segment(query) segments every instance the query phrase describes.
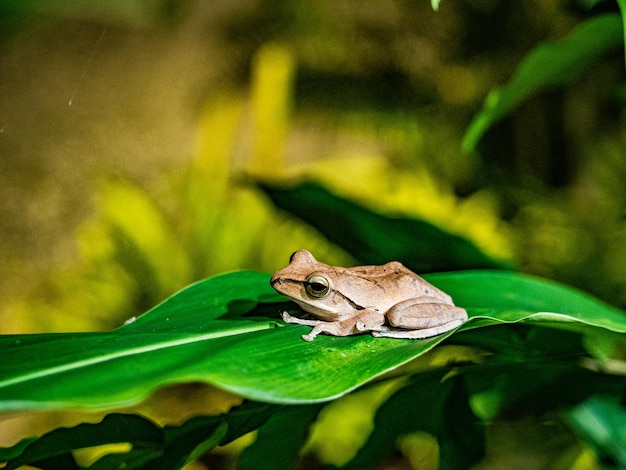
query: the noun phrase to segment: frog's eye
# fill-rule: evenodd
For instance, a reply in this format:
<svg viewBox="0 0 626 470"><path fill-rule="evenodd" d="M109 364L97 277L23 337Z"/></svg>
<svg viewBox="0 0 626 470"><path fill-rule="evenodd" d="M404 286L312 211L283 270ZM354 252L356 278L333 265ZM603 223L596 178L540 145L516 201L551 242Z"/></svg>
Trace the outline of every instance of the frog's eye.
<svg viewBox="0 0 626 470"><path fill-rule="evenodd" d="M306 291L308 295L314 298L320 299L326 297L330 291L330 284L327 278L320 275L312 275L307 278L305 285Z"/></svg>

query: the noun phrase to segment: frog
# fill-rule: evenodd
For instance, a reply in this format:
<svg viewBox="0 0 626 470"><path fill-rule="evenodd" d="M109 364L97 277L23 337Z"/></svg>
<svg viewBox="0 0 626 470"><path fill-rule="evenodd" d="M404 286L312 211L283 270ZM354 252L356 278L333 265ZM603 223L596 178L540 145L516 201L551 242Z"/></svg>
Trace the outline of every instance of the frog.
<svg viewBox="0 0 626 470"><path fill-rule="evenodd" d="M293 316L284 310L281 315L285 323L312 326L311 331L301 337L306 341L312 341L320 334L335 336L345 336L368 333L375 337L407 339L423 339L442 334L460 327L469 318L466 310L455 305L451 297L397 261L392 261L382 265L370 265L347 268L329 265L319 261L308 251L303 249L292 253L287 266L277 271L271 276L270 285L279 293L299 305L312 319Z"/></svg>

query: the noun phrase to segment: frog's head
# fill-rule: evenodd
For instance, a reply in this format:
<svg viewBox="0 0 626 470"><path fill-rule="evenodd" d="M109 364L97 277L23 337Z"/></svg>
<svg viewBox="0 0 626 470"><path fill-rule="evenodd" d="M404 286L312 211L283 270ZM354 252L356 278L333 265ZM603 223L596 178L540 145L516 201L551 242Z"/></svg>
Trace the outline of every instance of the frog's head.
<svg viewBox="0 0 626 470"><path fill-rule="evenodd" d="M355 307L352 302L339 292L335 287L337 277L336 268L317 261L311 253L305 250L299 250L291 255L289 265L275 273L270 280L271 286L278 292L300 305L302 309L318 318L325 320L336 320L353 311Z"/></svg>

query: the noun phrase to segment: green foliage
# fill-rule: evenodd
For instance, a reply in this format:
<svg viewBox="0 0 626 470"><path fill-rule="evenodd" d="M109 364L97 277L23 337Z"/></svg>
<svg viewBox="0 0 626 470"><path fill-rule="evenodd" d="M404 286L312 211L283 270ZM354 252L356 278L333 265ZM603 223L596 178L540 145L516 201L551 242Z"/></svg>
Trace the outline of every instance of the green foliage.
<svg viewBox="0 0 626 470"><path fill-rule="evenodd" d="M239 272L214 277L186 288L136 320L111 332L5 336L0 338L4 360L0 367L0 410L60 408L69 406L108 407L136 402L161 385L190 381L204 381L256 400L277 403L309 403L336 398L427 352L450 336L452 332L420 341L379 340L366 335L341 338L323 336L308 344L299 338L309 327L282 324L277 315L278 309L291 308L269 286L267 275L253 272ZM471 318L460 330L468 330L509 323L537 324L577 331L590 335L606 332L626 333L626 320L621 312L592 298L563 286L513 273L493 271L465 271L456 273L432 275L427 278L448 293L467 309ZM33 364L27 360L33 357L42 358Z"/></svg>
<svg viewBox="0 0 626 470"><path fill-rule="evenodd" d="M305 443L311 425L316 419L323 405L319 404L285 407L278 410L260 429L255 442L244 450L240 456L239 469L244 470L253 470L259 467L259 462L266 462L262 467L268 470L274 469L278 470L292 467L297 460L300 450Z"/></svg>
<svg viewBox="0 0 626 470"><path fill-rule="evenodd" d="M363 262L380 263L396 259L419 271L462 270L425 276L469 311L470 320L456 331L419 341L376 338L366 335L341 338L321 336L309 344L299 338L309 327L283 324L277 311L297 308L270 289L266 272L242 271L214 276L189 286L120 328L106 332L0 336L0 409L7 411L57 409L72 407L107 408L136 403L162 385L195 381L210 383L253 400L222 415L195 417L177 426L160 426L138 415L109 414L99 423L59 429L0 450L0 458L9 470L27 464L44 469L79 468L73 450L122 442L131 450L108 454L87 468L180 468L210 450L257 429L257 439L241 455L241 468L290 468L297 464L312 427L328 403L380 382L395 385L373 415L373 429L357 452L342 468L367 468L393 455L401 438L424 431L438 440L440 468L468 468L485 454L485 424L523 411L535 415L562 416L614 469L624 465L623 398L626 393L623 356L626 328L625 313L577 290L550 281L505 271L471 271L467 268L503 268L507 264L484 253L474 243L422 219L387 217L338 196L317 185L307 183L288 188L266 184L259 185L276 205L308 223ZM182 284L221 268L226 251L249 259L244 239L268 230L261 221L270 214L249 206L248 192L233 204L226 189L228 168L223 165L241 116L241 103L234 99L226 106L216 106L210 114L210 127L222 127L210 158L200 159L177 181L185 196L173 203L169 212L130 187L112 185L104 190L105 229L114 242L94 259L118 260L100 273L110 279L122 273L134 281L143 306ZM621 23L615 14L586 20L562 42L541 45L527 56L508 85L493 91L465 134L464 147L473 150L489 128L534 93L548 87L567 85L595 62L599 56L621 44ZM433 354L455 344L466 348L460 360L428 361ZM266 137L260 155L281 147ZM286 119L279 111L275 130L279 139ZM176 215L182 212L187 223L178 228ZM247 218L250 212L258 216L251 229ZM286 70L291 66L290 58L283 55ZM117 307L132 303L121 299Z"/></svg>
<svg viewBox="0 0 626 470"><path fill-rule="evenodd" d="M259 187L268 195L276 206L293 214L315 227L330 240L356 256L363 264L383 264L391 259L403 260L406 265L417 272L430 272L448 270L479 268L505 268L507 264L487 256L468 240L460 236L449 233L427 221L412 218L384 216L333 194L324 188L314 183L303 183L295 187L289 188L259 183Z"/></svg>
<svg viewBox="0 0 626 470"><path fill-rule="evenodd" d="M474 150L484 133L497 121L511 112L522 102L534 94L546 88L565 85L570 83L607 53L623 45L622 19L616 14L608 14L592 18L581 24L561 42L550 42L537 46L519 65L511 81L500 88L492 90L486 99L482 109L473 119L463 139L463 148L469 151Z"/></svg>
<svg viewBox="0 0 626 470"><path fill-rule="evenodd" d="M626 420L626 411L617 398L607 395L600 395L591 398L571 409L568 413L568 417L575 427L596 450L606 464L606 468L626 468L626 428L624 424Z"/></svg>
<svg viewBox="0 0 626 470"><path fill-rule="evenodd" d="M11 335L0 338L4 361L0 366L0 404L4 410L59 408L70 406L107 407L137 401L159 385L176 382L203 380L259 401L289 404L332 400L418 357L448 338L494 351L492 360L459 370L460 377L446 377L447 367L438 372L416 373L406 387L390 397L378 414L376 431L356 458L353 469L372 458L366 453L377 446L391 449L393 435L381 431L389 427L388 419L398 420L396 409L405 409L411 400L421 403L438 396L436 403L411 410L420 419L407 417L406 425L394 427L398 436L418 430L428 431L440 438L442 463L463 465L482 456L480 433L455 433L461 419L474 423L470 403L485 413L483 400L507 410L545 390L545 382L558 383L563 366L555 372L550 367L550 358L558 356L577 380L586 373L578 364L581 356L588 354L579 340L572 348L570 337L561 335L572 330L585 337L626 333L626 317L619 311L580 292L546 281L500 271L468 271L427 276L430 281L449 293L470 312L471 319L457 332L419 341L372 338L364 335L342 338L323 336L308 344L299 338L308 327L281 324L277 318L277 309L291 307L269 288L267 274L239 272L214 277L186 288L131 323L111 332L39 335ZM112 416L99 425L82 425L68 434L83 436L67 445L67 433L60 429L24 446L4 450L5 459L14 458L16 462L61 459L66 466L69 450L111 442L106 431L118 417ZM131 454L107 458L137 468L158 457L174 467L222 442L226 428L204 424L192 432L200 442L183 439L160 445L158 452L134 447ZM283 457L285 464L293 459L320 407L287 408L269 421L244 459L266 454L280 436L276 430L295 416L301 428L290 436ZM535 377L510 365L529 357L549 360L541 376ZM586 387L575 387L574 403L607 386L601 379L585 380ZM531 330L512 330L516 338L494 343L494 330L519 322ZM607 390L626 391L626 379L616 378ZM540 341L536 341L536 326L544 333ZM547 402L549 407L562 406L562 401ZM435 392L442 381L446 388ZM493 382L494 370L501 378ZM430 414L419 413L426 406ZM123 434L115 438L127 441Z"/></svg>
<svg viewBox="0 0 626 470"><path fill-rule="evenodd" d="M346 470L355 470L368 467L369 463L382 457L389 457L395 449L395 443L399 437L415 431L423 431L436 436L440 445L441 469L468 468L484 455L484 429L470 408L467 399L467 394L462 376L453 376L445 380L446 370L429 372L417 375L404 387L395 393L378 409L375 419L375 427L368 439L353 459L342 468Z"/></svg>
<svg viewBox="0 0 626 470"><path fill-rule="evenodd" d="M18 444L20 455L14 455L13 449L0 449L0 460L8 461L5 470L15 469L25 465L29 465L50 470L66 470L79 468L71 452L77 449L113 444L125 443L131 446L130 451L107 454L86 468L93 470L125 469L161 469L166 470L180 468L217 445L224 445L262 425L279 407L256 403L247 403L233 409L226 415L194 417L177 426L159 426L147 419L137 415L115 413L107 415L101 422L93 424L81 424L72 428L60 428L52 431L35 440Z"/></svg>

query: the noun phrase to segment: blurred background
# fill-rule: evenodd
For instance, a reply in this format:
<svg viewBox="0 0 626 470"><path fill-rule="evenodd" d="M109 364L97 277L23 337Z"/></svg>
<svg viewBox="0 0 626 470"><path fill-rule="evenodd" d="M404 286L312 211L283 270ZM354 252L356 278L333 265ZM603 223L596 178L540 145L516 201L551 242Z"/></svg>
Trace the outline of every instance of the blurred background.
<svg viewBox="0 0 626 470"><path fill-rule="evenodd" d="M271 272L285 265L291 252L305 247L330 264L368 262L332 244L316 230L275 207L252 182L288 183L305 179L318 181L338 194L382 213L415 217L470 240L486 254L518 269L575 286L626 309L626 181L623 48L608 54L569 85L537 93L489 131L476 152L462 150L464 132L491 89L508 81L525 55L542 41L562 38L581 22L599 11L618 11L613 1L540 0L514 3L504 0L444 0L436 13L427 0L341 1L248 0L138 0L109 2L8 0L0 8L0 333L107 330L119 326L195 280L236 268Z"/></svg>

